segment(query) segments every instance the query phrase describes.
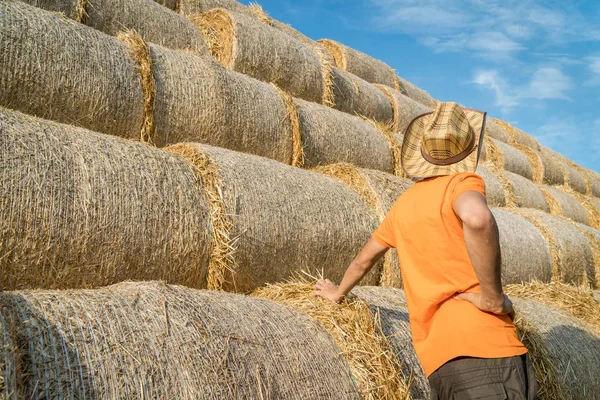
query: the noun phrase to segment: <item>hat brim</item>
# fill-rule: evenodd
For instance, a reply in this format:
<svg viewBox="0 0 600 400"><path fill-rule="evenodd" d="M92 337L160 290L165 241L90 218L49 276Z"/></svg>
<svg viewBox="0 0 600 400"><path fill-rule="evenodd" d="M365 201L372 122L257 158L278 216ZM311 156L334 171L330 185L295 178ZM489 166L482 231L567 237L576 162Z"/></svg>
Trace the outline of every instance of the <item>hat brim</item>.
<svg viewBox="0 0 600 400"><path fill-rule="evenodd" d="M455 163L447 165L439 165L428 162L422 155L421 150L421 143L424 130L422 124L425 117L433 112L422 114L413 119L406 129L404 135L403 143L401 151L401 165L406 175L412 178L421 179L438 176L449 175L462 172L475 172L479 159L480 151L483 141L487 113L482 111L464 108L463 109L475 135L475 145L472 151L461 160Z"/></svg>

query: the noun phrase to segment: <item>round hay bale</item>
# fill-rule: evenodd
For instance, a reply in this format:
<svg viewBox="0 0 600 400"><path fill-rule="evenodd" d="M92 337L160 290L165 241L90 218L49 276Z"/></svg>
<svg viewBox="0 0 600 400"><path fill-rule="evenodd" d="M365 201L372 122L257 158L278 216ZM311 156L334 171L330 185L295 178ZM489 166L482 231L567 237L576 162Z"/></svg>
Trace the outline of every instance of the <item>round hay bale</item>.
<svg viewBox="0 0 600 400"><path fill-rule="evenodd" d="M367 205L369 205L381 223L392 207L395 202L401 194L405 192L413 183L412 181L382 172L365 169L361 169L349 164L335 164L316 168L315 171L328 175L346 184L359 194ZM402 279L400 269L400 265L396 249L391 249L386 252L383 261L379 283L384 286L393 287L402 287Z"/></svg>
<svg viewBox="0 0 600 400"><path fill-rule="evenodd" d="M231 222L222 241L213 240L213 245L232 250L232 261L219 266L220 270L209 272L209 288L222 289L229 291L248 292L267 283L280 282L300 271L314 272L323 270L331 280L340 280L347 267L377 226L378 220L359 195L345 185L320 174L285 165L268 159L208 146L192 143L170 146L169 150L183 155L196 165L199 170L213 169L212 182L204 181L204 188L213 185L214 191L206 196L218 196L222 215ZM365 279L365 284L377 283L380 268L378 264Z"/></svg>
<svg viewBox="0 0 600 400"><path fill-rule="evenodd" d="M587 169L586 171L590 181L591 189L591 194L597 197L600 197L600 175L595 172L595 171Z"/></svg>
<svg viewBox="0 0 600 400"><path fill-rule="evenodd" d="M511 146L492 138L491 140L495 145L501 155L502 164L500 166L501 168L522 176L530 180L533 178L533 172L528 159L521 151Z"/></svg>
<svg viewBox="0 0 600 400"><path fill-rule="evenodd" d="M391 103L383 92L373 85L360 78L338 68L331 68L331 76L333 95L333 108L354 115L356 115L384 123L392 123L394 115Z"/></svg>
<svg viewBox="0 0 600 400"><path fill-rule="evenodd" d="M550 207L550 213L556 215L562 215L574 221L589 225L589 221L588 214L585 207L573 196L557 188L546 186L541 186L543 192Z"/></svg>
<svg viewBox="0 0 600 400"><path fill-rule="evenodd" d="M503 171L502 174L511 187L510 189L514 195L515 205L516 207L533 208L549 212L550 210L545 197L539 186L527 179L517 174L507 171Z"/></svg>
<svg viewBox="0 0 600 400"><path fill-rule="evenodd" d="M256 290L252 295L290 307L308 315L322 326L331 336L339 349L340 354L348 365L364 399L392 399L407 398L409 376L402 376L401 363L390 353L390 341L382 335L379 320L369 308L367 303L359 299L346 299L342 304L337 304L318 297L314 296L314 281L301 280L271 285Z"/></svg>
<svg viewBox="0 0 600 400"><path fill-rule="evenodd" d="M512 145L519 144L527 147L532 149L536 151L541 151L541 147L538 141L532 136L528 134L516 127L504 121L497 119L492 119L492 121L500 126L508 133L509 139L509 143Z"/></svg>
<svg viewBox="0 0 600 400"><path fill-rule="evenodd" d="M547 147L543 147L542 152L546 153L547 157L552 158L559 164L563 172L564 180L564 185L569 187L575 191L585 195L588 191L588 186L585 178L583 174L577 170L572 161L563 155Z"/></svg>
<svg viewBox="0 0 600 400"><path fill-rule="evenodd" d="M528 147L524 145L518 144L512 145L523 154L527 159L531 167L532 173L532 181L536 183L543 183L545 174L543 162L539 152Z"/></svg>
<svg viewBox="0 0 600 400"><path fill-rule="evenodd" d="M534 220L536 224L549 242L551 252L556 253L554 258L555 264L553 270L553 279L565 283L581 285L587 282L586 276L595 276L595 270L593 256L589 241L585 235L581 233L577 227L568 221L541 211L528 209L514 210L520 215L525 217L530 221Z"/></svg>
<svg viewBox="0 0 600 400"><path fill-rule="evenodd" d="M150 45L150 52L154 83L156 90L153 112L155 123L154 143L159 146L186 141L196 141L271 158L288 164L292 162L293 150L292 121L284 100L276 88L271 85L224 68L211 58L178 52L155 45Z"/></svg>
<svg viewBox="0 0 600 400"><path fill-rule="evenodd" d="M232 294L197 290L155 282L123 283L95 290L3 292L0 296L0 313L13 319L7 331L16 338L18 363L21 382L7 381L7 386L14 390L19 398L132 398L297 399L312 398L315 393L326 398L340 397L357 400L361 398L352 376L330 335L317 323L304 314L268 301Z"/></svg>
<svg viewBox="0 0 600 400"><path fill-rule="evenodd" d="M210 240L207 203L194 169L186 160L150 146L40 119L0 108L0 193L0 239L0 290L43 287L54 288L96 287L126 280L160 279L190 286L205 287Z"/></svg>
<svg viewBox="0 0 600 400"><path fill-rule="evenodd" d="M399 133L403 134L412 120L420 115L430 112L431 110L422 104L415 101L396 90L384 85L376 85L388 98L392 106L393 112L393 122L392 129L394 133Z"/></svg>
<svg viewBox="0 0 600 400"><path fill-rule="evenodd" d="M322 103L325 83L325 72L321 65L320 59L312 48L307 46L288 35L263 23L252 17L222 9L215 9L189 18L202 29L207 36L211 52L221 64L228 68L265 82L273 83L293 96L318 103Z"/></svg>
<svg viewBox="0 0 600 400"><path fill-rule="evenodd" d="M406 301L403 289L361 286L353 289L352 294L356 295L359 299L367 303L371 309L379 318L381 326L381 332L390 344L393 355L402 366L401 375L403 380L410 383L409 390L410 398L417 399L428 399L430 395L430 386L418 359L413 345Z"/></svg>
<svg viewBox="0 0 600 400"><path fill-rule="evenodd" d="M304 167L308 168L340 162L345 162L361 167L393 173L397 168L392 147L384 135L372 124L356 116L349 115L319 104L313 103L298 99L293 99L294 105L297 107L304 151Z"/></svg>
<svg viewBox="0 0 600 400"><path fill-rule="evenodd" d="M585 225L581 224L576 224L581 233L585 235L589 241L593 257L594 265L595 267L594 276L587 275L588 280L590 287L595 288L600 287L600 231Z"/></svg>
<svg viewBox="0 0 600 400"><path fill-rule="evenodd" d="M492 119L488 119L486 122L485 131L487 136L503 142L505 143L509 143L510 139L509 135L505 130L495 123L494 123Z"/></svg>
<svg viewBox="0 0 600 400"><path fill-rule="evenodd" d="M395 71L385 63L370 56L333 40L323 39L317 41L324 46L334 58L336 67L351 73L361 78L370 83L376 83L385 85L391 87L396 87Z"/></svg>
<svg viewBox="0 0 600 400"><path fill-rule="evenodd" d="M174 11L176 10L180 0L153 0L157 3Z"/></svg>
<svg viewBox="0 0 600 400"><path fill-rule="evenodd" d="M502 258L502 284L524 283L536 280L543 282L551 282L553 262L549 244L542 233L530 222L521 216L515 214L516 209L500 209L494 208L492 212L497 222L500 234L500 243Z"/></svg>
<svg viewBox="0 0 600 400"><path fill-rule="evenodd" d="M565 173L561 165L557 160L542 149L542 151L537 153L540 158L544 175L542 182L548 185L559 186L564 185L565 181Z"/></svg>
<svg viewBox="0 0 600 400"><path fill-rule="evenodd" d="M252 11L246 6L234 0L177 0L178 5L178 9L177 11L185 16L189 16L194 14L198 14L209 11L213 9L220 8L250 16L253 16Z"/></svg>
<svg viewBox="0 0 600 400"><path fill-rule="evenodd" d="M0 39L3 49L0 53L0 105L36 116L83 127L100 132L139 140L144 118L144 100L140 76L126 46L116 39L50 12L15 1L1 1L0 6Z"/></svg>
<svg viewBox="0 0 600 400"><path fill-rule="evenodd" d="M486 197L488 206L493 207L502 207L506 206L506 199L504 187L498 178L484 165L480 163L477 167L476 173L482 177L485 183L486 191Z"/></svg>
<svg viewBox="0 0 600 400"><path fill-rule="evenodd" d="M430 109L435 109L436 105L436 101L429 93L406 80L398 76L396 76L397 83L396 88L399 91L414 100L424 105Z"/></svg>
<svg viewBox="0 0 600 400"><path fill-rule="evenodd" d="M521 340L528 348L536 369L536 376L538 383L540 400L567 399L588 399L600 397L600 382L597 378L600 374L600 340L587 323L565 312L532 300L512 298L517 314L516 323Z"/></svg>

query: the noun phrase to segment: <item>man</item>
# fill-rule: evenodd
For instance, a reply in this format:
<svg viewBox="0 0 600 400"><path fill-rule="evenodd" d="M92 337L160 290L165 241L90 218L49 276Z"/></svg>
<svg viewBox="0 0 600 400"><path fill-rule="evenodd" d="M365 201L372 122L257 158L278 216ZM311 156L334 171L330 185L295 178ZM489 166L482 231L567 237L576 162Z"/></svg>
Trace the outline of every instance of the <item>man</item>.
<svg viewBox="0 0 600 400"><path fill-rule="evenodd" d="M512 303L503 292L501 281L501 262L498 227L486 202L484 181L475 172L484 135L486 113L462 108L457 103L439 103L434 111L415 118L406 130L402 150L401 161L406 174L418 181L398 199L384 220L348 268L339 287L327 280L317 282L315 294L337 302L341 301L391 246L397 248L400 261L414 348L430 383L432 399L510 399L529 400L537 398L535 374L525 346L518 340L512 319L513 313Z"/></svg>

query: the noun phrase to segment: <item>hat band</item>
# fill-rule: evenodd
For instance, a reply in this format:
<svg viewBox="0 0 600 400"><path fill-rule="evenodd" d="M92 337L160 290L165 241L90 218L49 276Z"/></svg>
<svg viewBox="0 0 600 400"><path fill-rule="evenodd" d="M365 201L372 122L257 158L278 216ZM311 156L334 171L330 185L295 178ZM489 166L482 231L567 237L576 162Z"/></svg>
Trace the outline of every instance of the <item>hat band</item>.
<svg viewBox="0 0 600 400"><path fill-rule="evenodd" d="M433 157L425 152L424 151L422 145L420 149L422 157L431 164L444 166L456 163L462 160L468 156L473 150L475 146L475 136L473 133L471 136L471 140L469 144L466 149L459 153L451 157L444 159L440 159Z"/></svg>

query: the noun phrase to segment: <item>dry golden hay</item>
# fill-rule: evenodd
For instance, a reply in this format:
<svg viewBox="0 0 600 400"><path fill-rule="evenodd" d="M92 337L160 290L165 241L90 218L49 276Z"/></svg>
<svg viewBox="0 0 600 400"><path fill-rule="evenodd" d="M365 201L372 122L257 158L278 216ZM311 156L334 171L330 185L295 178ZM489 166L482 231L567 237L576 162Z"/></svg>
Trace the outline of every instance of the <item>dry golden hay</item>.
<svg viewBox="0 0 600 400"><path fill-rule="evenodd" d="M370 83L382 84L391 87L395 87L396 78L394 70L389 66L383 62L368 55L332 40L325 39L317 41L321 44L333 55L336 67L340 68L353 74L361 78Z"/></svg>
<svg viewBox="0 0 600 400"><path fill-rule="evenodd" d="M508 134L505 130L495 123L490 119L486 119L486 136L501 141L505 143L510 143L510 138Z"/></svg>
<svg viewBox="0 0 600 400"><path fill-rule="evenodd" d="M506 197L504 187L500 181L484 164L480 163L477 167L476 173L482 177L485 183L486 189L486 197L488 206L493 207L502 207L506 206Z"/></svg>
<svg viewBox="0 0 600 400"><path fill-rule="evenodd" d="M484 139L482 151L482 156L481 160L492 164L499 169L504 169L504 161L502 153L492 138L488 136L484 136Z"/></svg>
<svg viewBox="0 0 600 400"><path fill-rule="evenodd" d="M215 9L199 15L189 17L195 24L203 28L203 32L212 32L208 35L211 52L219 62L228 68L265 82L271 82L293 96L317 103L323 103L325 78L320 59L313 48L270 26L261 22L255 18L223 9Z"/></svg>
<svg viewBox="0 0 600 400"><path fill-rule="evenodd" d="M393 110L392 105L387 96L374 85L352 74L338 68L331 67L331 75L333 95L333 108L346 113L363 117L380 122L389 123L393 121Z"/></svg>
<svg viewBox="0 0 600 400"><path fill-rule="evenodd" d="M412 181L392 175L377 171L365 169L361 169L349 164L340 163L316 168L314 171L328 175L346 184L356 191L376 215L380 224L392 207L398 197L412 185ZM391 287L402 287L402 281L398 256L396 249L390 249L385 255L383 260L379 282L381 285Z"/></svg>
<svg viewBox="0 0 600 400"><path fill-rule="evenodd" d="M378 84L377 86L388 98L392 106L393 112L393 123L392 127L393 133L399 133L403 134L410 123L415 117L432 111L422 104L415 101L409 97L390 87Z"/></svg>
<svg viewBox="0 0 600 400"><path fill-rule="evenodd" d="M359 117L350 115L325 106L298 99L294 99L292 104L297 108L300 129L304 152L304 166L308 168L340 162L346 162L360 167L374 169L392 173L397 169L393 149L384 133L380 131L373 125Z"/></svg>
<svg viewBox="0 0 600 400"><path fill-rule="evenodd" d="M397 85L396 86L396 90L416 101L424 105L431 110L436 108L437 104L436 105L437 100L433 99L433 98L429 93L406 80L400 77L396 76Z"/></svg>
<svg viewBox="0 0 600 400"><path fill-rule="evenodd" d="M208 206L202 190L202 184L187 161L150 146L48 121L0 108L0 185L6 195L0 196L0 255L0 289L96 287L126 280L159 279L195 287L205 287L210 243Z"/></svg>
<svg viewBox="0 0 600 400"><path fill-rule="evenodd" d="M520 144L536 151L540 151L541 147L536 139L532 136L528 134L506 122L501 120L492 118L491 122L495 123L504 129L508 134L509 138L509 142L511 145Z"/></svg>
<svg viewBox="0 0 600 400"><path fill-rule="evenodd" d="M536 209L548 212L550 211L548 204L544 195L540 188L540 186L525 178L509 171L502 171L504 177L511 187L512 193L514 194L515 206L519 207Z"/></svg>
<svg viewBox="0 0 600 400"><path fill-rule="evenodd" d="M3 292L0 296L0 313L5 321L1 335L14 339L14 353L6 353L0 346L0 354L17 360L8 360L10 370L15 372L0 390L0 396L12 390L17 398L90 399L123 398L172 399L309 399L317 393L324 398L361 399L360 393L346 364L330 335L316 322L304 314L274 303L246 296L198 290L156 282L129 282L93 290Z"/></svg>
<svg viewBox="0 0 600 400"><path fill-rule="evenodd" d="M33 115L86 128L100 132L139 140L144 118L144 104L142 84L139 74L126 46L114 38L53 13L15 1L0 1L0 35L3 49L0 53L0 106L4 106Z"/></svg>
<svg viewBox="0 0 600 400"><path fill-rule="evenodd" d="M543 148L542 151L537 153L541 160L544 173L543 182L548 185L561 186L565 184L565 171L563 168L561 163L553 156L547 153Z"/></svg>
<svg viewBox="0 0 600 400"><path fill-rule="evenodd" d="M314 281L299 280L285 283L268 285L253 292L252 296L272 301L279 304L285 305L306 314L322 326L331 336L335 342L343 359L347 363L352 374L357 383L363 398L372 400L385 399L391 400L408 398L408 383L402 376L401 363L394 357L388 340L381 333L378 315L372 313L367 303L359 299L348 299L340 304L334 303L314 295Z"/></svg>
<svg viewBox="0 0 600 400"><path fill-rule="evenodd" d="M591 287L596 288L600 287L600 231L597 230L586 225L575 223L574 225L579 229L581 233L585 235L588 240L590 244L591 249L595 268L595 276L589 276L587 277Z"/></svg>
<svg viewBox="0 0 600 400"><path fill-rule="evenodd" d="M579 173L583 179L585 183L586 189L585 193L581 193L587 195L592 195L592 182L590 176L586 170L582 167L575 163L570 160L569 159L568 165Z"/></svg>
<svg viewBox="0 0 600 400"><path fill-rule="evenodd" d="M495 145L496 156L498 160L502 159L502 165L497 165L507 171L509 171L522 176L530 180L533 178L533 172L528 159L522 152L512 146L491 138L491 142ZM500 159L499 153L502 155Z"/></svg>
<svg viewBox="0 0 600 400"><path fill-rule="evenodd" d="M236 264L217 272L225 277L220 287L215 288L229 291L248 292L267 283L283 281L299 271L313 272L323 270L328 277L339 280L347 267L378 225L377 218L360 196L347 186L329 177L260 157L199 144L188 143L175 146L175 150L193 163L208 158L208 166L214 166L217 191L222 200L222 214L232 223L232 228L226 238L228 247L233 249L233 260ZM365 284L376 284L379 274L377 266L365 279ZM200 170L206 166L196 164Z"/></svg>
<svg viewBox="0 0 600 400"><path fill-rule="evenodd" d="M566 312L533 300L521 299L514 296L513 301L517 315L515 322L519 336L528 349L536 369L536 376L539 387L539 400L570 399L586 399L599 398L600 394L600 367L600 338L588 324Z"/></svg>
<svg viewBox="0 0 600 400"><path fill-rule="evenodd" d="M537 226L518 214L521 209L515 208L493 208L492 212L496 220L500 234L500 249L502 253L502 280L503 284L518 283L524 283L533 281L550 282L552 278L553 256L550 246L544 235Z"/></svg>
<svg viewBox="0 0 600 400"><path fill-rule="evenodd" d="M587 169L586 172L590 181L591 187L591 194L595 196L600 198L600 175L594 171Z"/></svg>
<svg viewBox="0 0 600 400"><path fill-rule="evenodd" d="M591 218L588 216L588 212L581 202L577 198L576 196L568 193L556 187L540 186L549 205L551 214L560 216L564 216L574 221L588 225L590 225ZM585 198L585 196L581 195L580 196Z"/></svg>

